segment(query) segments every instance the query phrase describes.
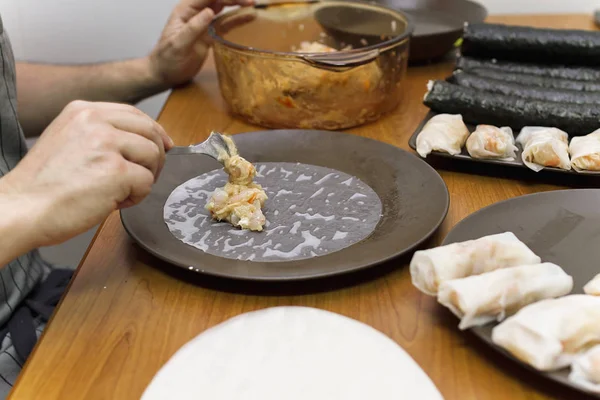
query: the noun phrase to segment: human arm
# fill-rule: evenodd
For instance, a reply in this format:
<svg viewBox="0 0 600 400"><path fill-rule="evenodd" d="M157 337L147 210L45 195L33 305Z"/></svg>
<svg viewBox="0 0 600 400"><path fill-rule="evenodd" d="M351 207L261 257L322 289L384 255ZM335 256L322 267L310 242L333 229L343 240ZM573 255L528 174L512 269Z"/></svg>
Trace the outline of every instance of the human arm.
<svg viewBox="0 0 600 400"><path fill-rule="evenodd" d="M149 117L131 106L107 103L89 103L80 101L69 104L44 132L36 144L16 168L0 179L0 265L4 265L17 256L37 247L57 244L87 230L100 222L113 210L137 204L149 193L164 164L165 152L173 143L161 127Z"/></svg>
<svg viewBox="0 0 600 400"><path fill-rule="evenodd" d="M35 247L33 239L36 235L33 221L39 218L34 215L38 212L36 205L32 203L22 203L20 199L16 196L12 196L6 189L3 184L4 179L0 179L0 266L4 265L29 251Z"/></svg>
<svg viewBox="0 0 600 400"><path fill-rule="evenodd" d="M206 59L210 43L207 33L208 27L215 14L219 12L227 5L251 5L253 0L182 0L174 9L166 25L158 42L149 55L141 58L117 62L75 66L17 63L17 86L19 109L19 119L26 135L30 137L39 135L43 130L69 102L78 99L90 101L116 102L133 104L145 98L189 81L196 75Z"/></svg>
<svg viewBox="0 0 600 400"><path fill-rule="evenodd" d="M147 97L167 89L168 85L156 78L152 72L147 58L140 58L127 61L89 65L69 66L26 63L17 63L17 81L19 116L20 122L27 137L38 136L60 112L68 103L76 99L83 99L90 101L119 102L133 104Z"/></svg>

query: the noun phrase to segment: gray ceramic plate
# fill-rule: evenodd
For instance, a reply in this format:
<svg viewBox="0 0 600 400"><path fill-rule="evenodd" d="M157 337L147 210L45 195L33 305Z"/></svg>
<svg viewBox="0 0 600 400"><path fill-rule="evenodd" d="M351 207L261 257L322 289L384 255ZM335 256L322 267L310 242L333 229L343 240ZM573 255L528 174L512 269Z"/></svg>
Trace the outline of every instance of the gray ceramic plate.
<svg viewBox="0 0 600 400"><path fill-rule="evenodd" d="M600 271L598 264L600 257L600 189L578 189L540 193L515 198L489 206L473 214L462 221L448 234L443 243L447 244L469 240L492 234L511 231L545 261L556 263L574 278L574 293L583 293L583 286ZM473 328L472 332L486 343L517 362L525 365L494 344L491 339L491 332L495 324L489 324L483 327ZM551 373L536 372L543 376L581 391L586 392L568 380L568 368L560 371Z"/></svg>
<svg viewBox="0 0 600 400"><path fill-rule="evenodd" d="M296 130L254 132L236 135L235 139L241 154L251 162L297 162L332 168L357 177L372 188L380 197L383 208L383 216L372 234L362 241L340 251L305 260L284 262L252 262L227 259L211 255L181 242L172 235L163 220L163 206L170 193L182 183L200 174L221 168L220 164L205 156L169 156L161 176L148 198L137 206L121 212L122 222L127 231L139 245L152 254L174 265L187 269L191 267L201 273L222 277L260 281L292 281L329 276L359 270L379 264L412 250L434 233L446 216L449 204L449 196L444 182L434 169L414 155L387 144L349 134L334 132Z"/></svg>

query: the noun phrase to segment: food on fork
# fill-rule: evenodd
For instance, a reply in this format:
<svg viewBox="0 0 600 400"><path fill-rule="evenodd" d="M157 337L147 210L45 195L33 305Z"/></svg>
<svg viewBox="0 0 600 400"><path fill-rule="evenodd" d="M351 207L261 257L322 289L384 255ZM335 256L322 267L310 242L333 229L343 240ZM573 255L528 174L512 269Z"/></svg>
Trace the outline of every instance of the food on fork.
<svg viewBox="0 0 600 400"><path fill-rule="evenodd" d="M206 206L213 218L219 221L227 221L236 227L260 232L267 221L262 211L267 195L260 185L253 182L256 172L255 166L240 156L231 137L225 136L228 148L220 151L219 160L224 163L224 168L229 176L229 182L222 188L216 189L211 196Z"/></svg>
<svg viewBox="0 0 600 400"><path fill-rule="evenodd" d="M522 265L539 264L542 260L510 231L500 234L490 235L474 240L437 247L432 249L417 251L412 258L410 265L410 271L413 285L426 294L434 296L438 293L439 286L446 281L477 275L499 269Z"/></svg>
<svg viewBox="0 0 600 400"><path fill-rule="evenodd" d="M461 115L439 114L430 119L425 125L417 137L417 151L420 156L424 158L433 151L438 151L447 153L453 155L460 154L463 146L469 135L469 131L464 122Z"/></svg>
<svg viewBox="0 0 600 400"><path fill-rule="evenodd" d="M513 356L539 370L544 371L558 370L571 364L578 355L595 345L600 344L600 297L577 294L554 299L543 300L527 306L495 327L492 332L492 339L494 343L510 352Z"/></svg>
<svg viewBox="0 0 600 400"><path fill-rule="evenodd" d="M499 128L491 125L478 125L475 131L469 137L466 142L466 148L471 157L481 159L499 159L509 161L515 160L517 148L515 145L515 140L511 128L507 127L503 127Z"/></svg>
<svg viewBox="0 0 600 400"><path fill-rule="evenodd" d="M525 306L540 300L559 297L571 292L574 280L557 265L550 263L543 263L534 265L524 265L496 270L478 275L443 282L439 287L438 296L438 302L450 309L461 321L458 327L462 330L494 321L501 321L508 316L513 314Z"/></svg>
<svg viewBox="0 0 600 400"><path fill-rule="evenodd" d="M545 167L555 167L567 170L571 170L571 162L569 157L568 144L568 134L560 129L548 127L524 127L517 138L517 142L523 147L522 160L526 166L534 171L538 172Z"/></svg>

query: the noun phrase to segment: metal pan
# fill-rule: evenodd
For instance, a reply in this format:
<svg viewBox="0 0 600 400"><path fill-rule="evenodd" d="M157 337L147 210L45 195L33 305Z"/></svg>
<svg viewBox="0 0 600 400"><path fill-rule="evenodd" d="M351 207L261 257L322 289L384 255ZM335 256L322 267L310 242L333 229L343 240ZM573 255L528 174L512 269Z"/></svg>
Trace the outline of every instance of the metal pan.
<svg viewBox="0 0 600 400"><path fill-rule="evenodd" d="M465 22L472 23L483 22L488 14L486 8L478 3L466 0L375 0L380 4L403 11L409 15L415 25L415 30L410 43L410 62L415 63L422 63L439 59L453 49L455 43L462 35L463 27Z"/></svg>

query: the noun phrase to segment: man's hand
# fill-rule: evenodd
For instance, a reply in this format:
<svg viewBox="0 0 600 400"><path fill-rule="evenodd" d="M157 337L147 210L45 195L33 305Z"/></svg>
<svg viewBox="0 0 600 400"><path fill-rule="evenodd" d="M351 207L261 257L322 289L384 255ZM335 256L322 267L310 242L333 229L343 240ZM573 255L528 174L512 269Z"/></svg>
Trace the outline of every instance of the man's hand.
<svg viewBox="0 0 600 400"><path fill-rule="evenodd" d="M219 13L226 6L235 5L248 6L254 4L253 0L182 0L175 8L166 26L158 43L150 55L151 68L157 79L163 82L166 88L184 83L192 79L198 72L206 59L210 45L208 34L208 27L215 15Z"/></svg>
<svg viewBox="0 0 600 400"><path fill-rule="evenodd" d="M191 80L197 73L205 61L211 43L207 34L208 27L214 16L227 5L251 5L254 0L181 0L172 13L159 41L148 56L124 61L76 66L17 63L17 86L19 106L19 119L27 137L39 136L69 102L77 99L99 102L113 102L134 104L143 99ZM244 19L233 24L243 23Z"/></svg>
<svg viewBox="0 0 600 400"><path fill-rule="evenodd" d="M113 210L134 205L148 195L164 164L166 150L172 148L172 141L159 124L132 106L108 103L90 103L78 101L69 104L44 132L35 146L16 168L0 180L0 203L16 205L17 208L26 210L28 227L22 226L23 230L30 228L30 248L59 243L87 230L100 222Z"/></svg>

